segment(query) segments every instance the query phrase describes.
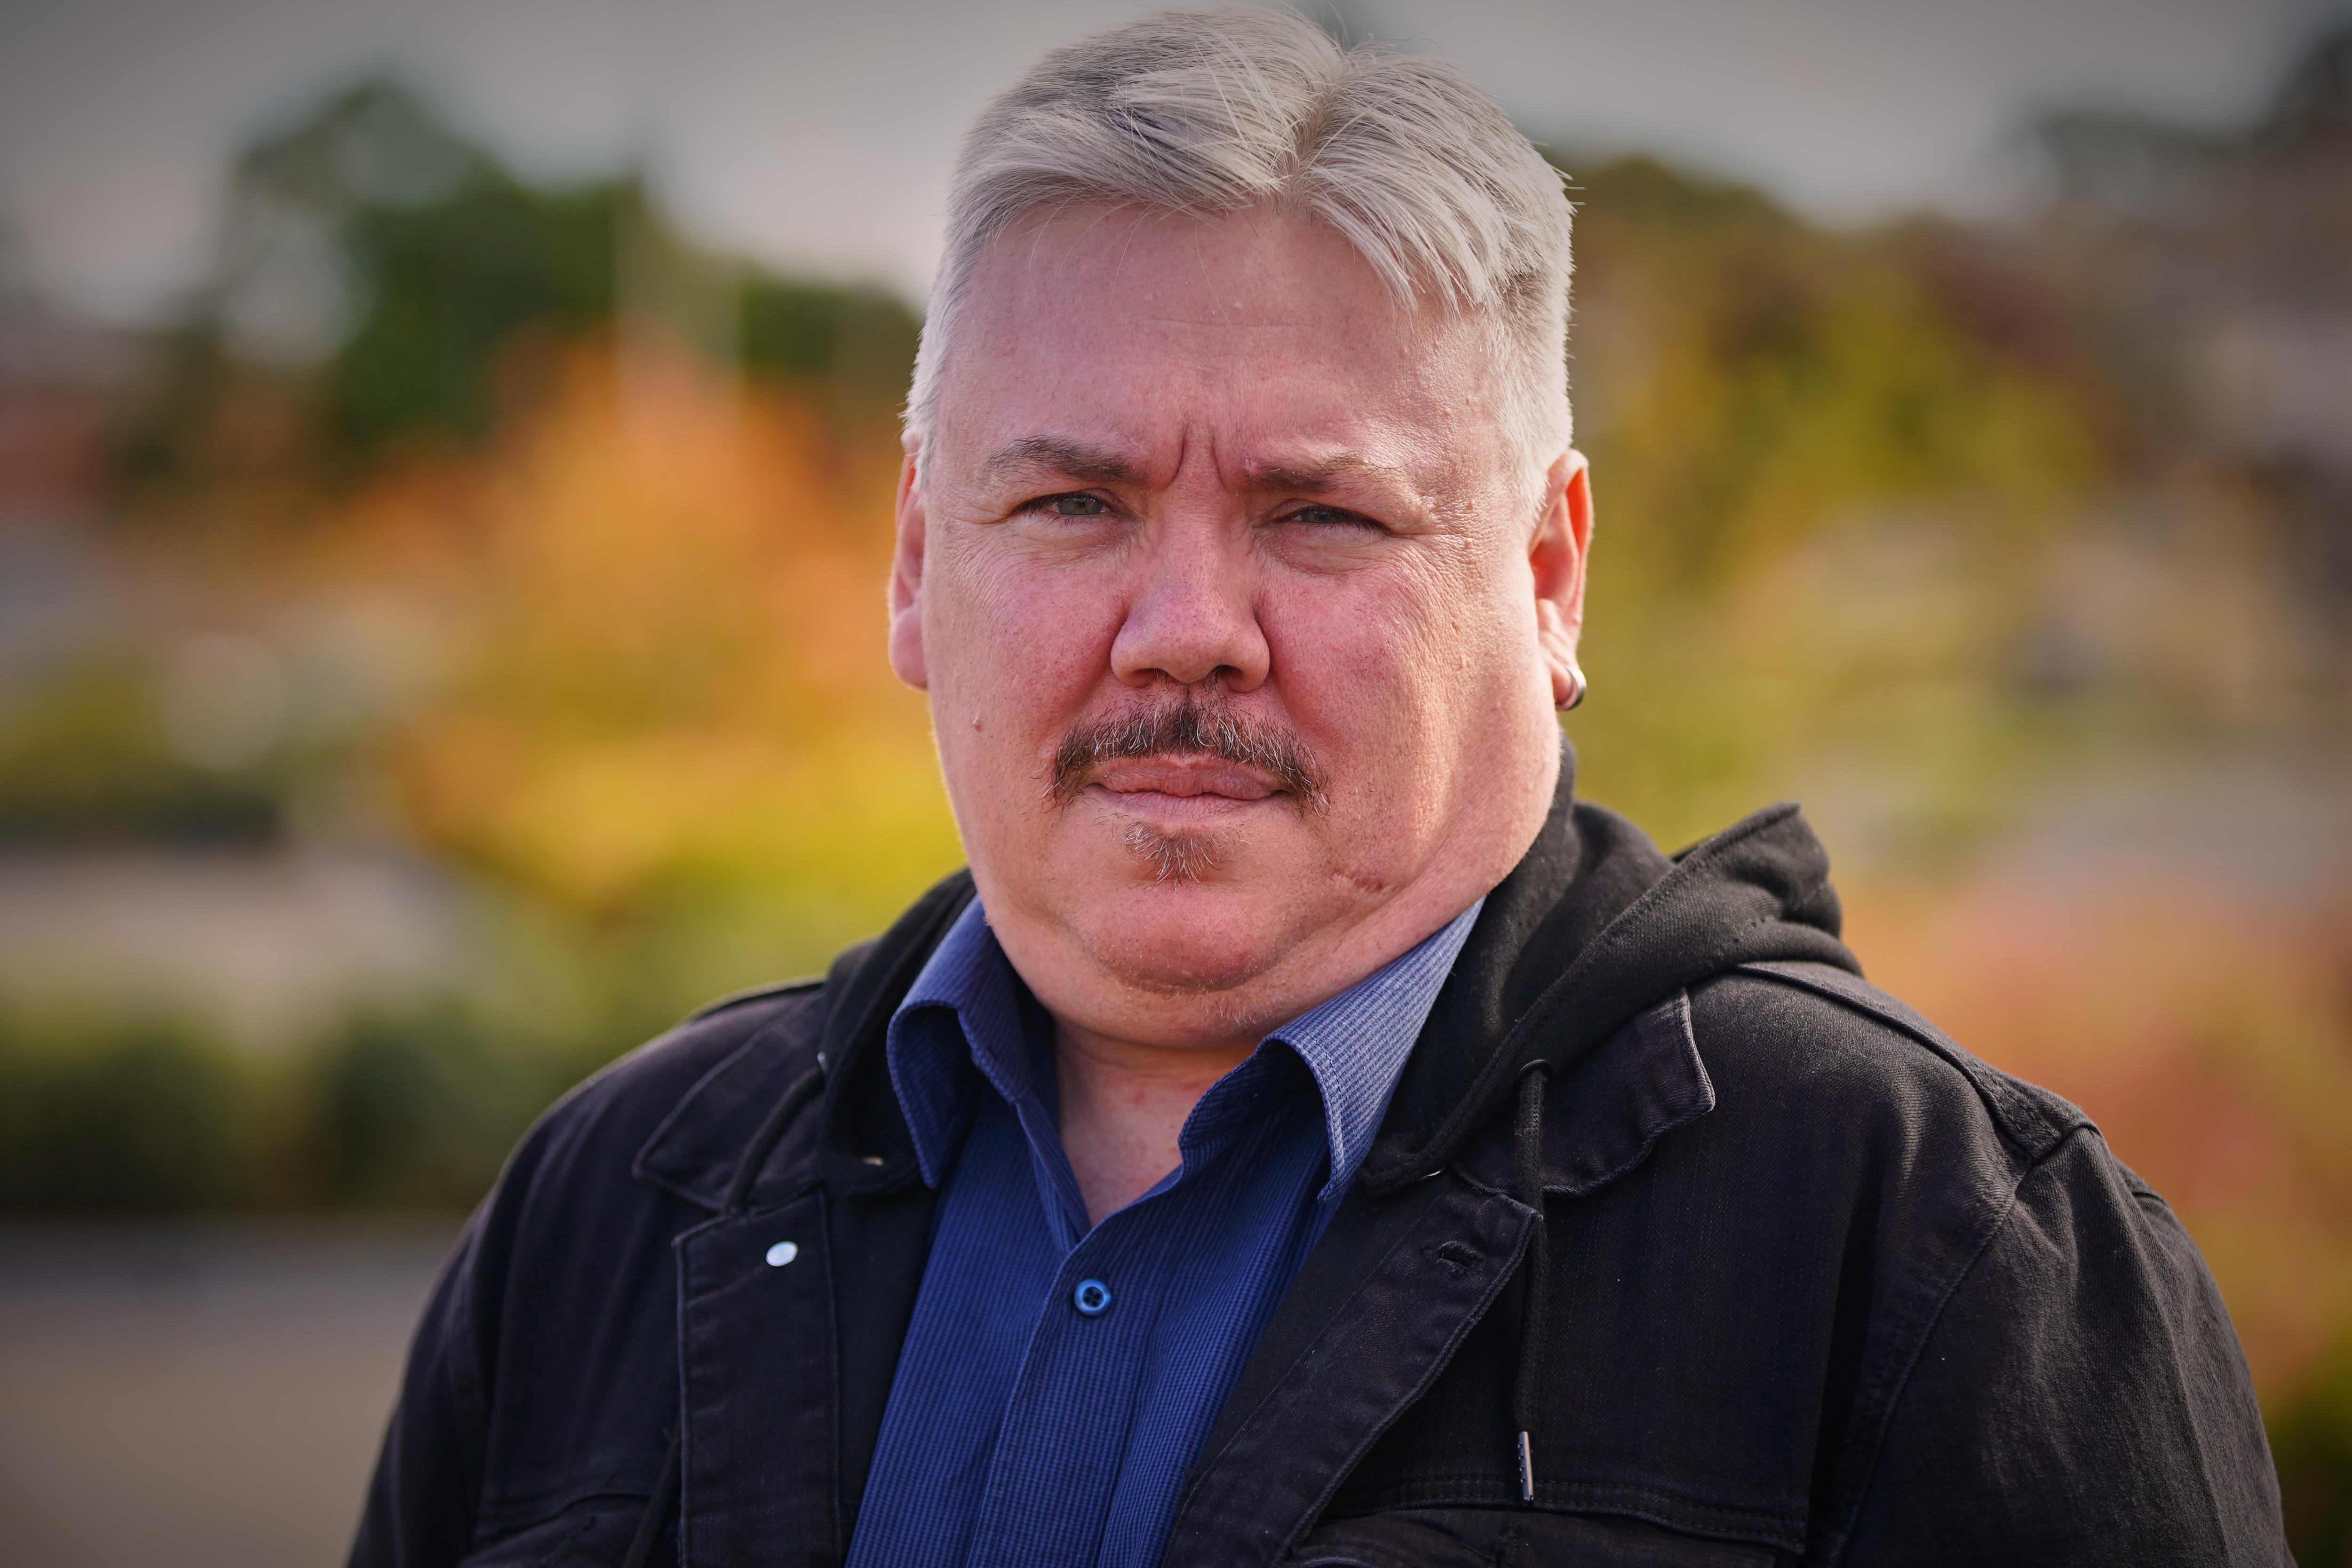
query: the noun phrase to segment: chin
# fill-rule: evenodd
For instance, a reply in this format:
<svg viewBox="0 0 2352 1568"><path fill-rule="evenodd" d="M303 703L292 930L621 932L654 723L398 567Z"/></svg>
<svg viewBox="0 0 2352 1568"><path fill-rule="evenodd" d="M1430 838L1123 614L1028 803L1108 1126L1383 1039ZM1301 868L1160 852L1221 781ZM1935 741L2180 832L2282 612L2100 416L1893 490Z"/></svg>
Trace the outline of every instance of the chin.
<svg viewBox="0 0 2352 1568"><path fill-rule="evenodd" d="M1262 905L1263 896L1228 880L1147 878L1110 900L1097 929L1083 937L1089 957L1113 975L1139 989L1172 994L1214 993L1240 987L1268 970L1289 947L1284 921Z"/></svg>
<svg viewBox="0 0 2352 1568"><path fill-rule="evenodd" d="M1138 822L1129 826L1122 835L1121 847L1132 859L1138 879L1160 886L1208 885L1229 880L1233 860L1245 847L1231 833L1160 830Z"/></svg>

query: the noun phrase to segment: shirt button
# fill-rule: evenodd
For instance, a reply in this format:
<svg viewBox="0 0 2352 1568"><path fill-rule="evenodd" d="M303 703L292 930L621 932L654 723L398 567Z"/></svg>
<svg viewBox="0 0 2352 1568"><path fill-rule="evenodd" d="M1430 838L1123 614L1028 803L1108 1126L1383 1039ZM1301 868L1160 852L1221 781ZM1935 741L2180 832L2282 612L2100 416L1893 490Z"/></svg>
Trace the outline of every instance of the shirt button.
<svg viewBox="0 0 2352 1568"><path fill-rule="evenodd" d="M1074 1305L1081 1314L1090 1317L1099 1316L1108 1310L1111 1303L1111 1291L1105 1283L1097 1279L1088 1279L1078 1283L1073 1294Z"/></svg>
<svg viewBox="0 0 2352 1568"><path fill-rule="evenodd" d="M788 1240L775 1243L765 1252L765 1261L769 1266L779 1268L788 1265L795 1260L798 1251L797 1244Z"/></svg>

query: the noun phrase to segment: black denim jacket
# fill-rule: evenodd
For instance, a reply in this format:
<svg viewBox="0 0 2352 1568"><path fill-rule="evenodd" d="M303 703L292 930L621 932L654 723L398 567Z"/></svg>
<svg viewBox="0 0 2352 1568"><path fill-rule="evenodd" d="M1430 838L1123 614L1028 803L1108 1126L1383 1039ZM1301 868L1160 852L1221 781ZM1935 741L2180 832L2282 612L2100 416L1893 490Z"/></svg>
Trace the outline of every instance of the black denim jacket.
<svg viewBox="0 0 2352 1568"><path fill-rule="evenodd" d="M1792 807L1765 812L1670 862L1618 817L1570 801L1567 784L1537 845L1489 900L1430 1018L1359 1181L1264 1335L1186 1481L1167 1564L1591 1564L2284 1563L2276 1484L2242 1357L2210 1275L2168 1207L2114 1158L2075 1108L1982 1065L1854 973L1819 846ZM881 1060L884 1023L971 889L959 875L824 979L721 1004L568 1096L525 1140L463 1238L425 1312L352 1561L359 1568L622 1563L654 1503L654 1563L815 1566L843 1560L921 1272L932 1209ZM681 1488L656 1503L680 1426Z"/></svg>

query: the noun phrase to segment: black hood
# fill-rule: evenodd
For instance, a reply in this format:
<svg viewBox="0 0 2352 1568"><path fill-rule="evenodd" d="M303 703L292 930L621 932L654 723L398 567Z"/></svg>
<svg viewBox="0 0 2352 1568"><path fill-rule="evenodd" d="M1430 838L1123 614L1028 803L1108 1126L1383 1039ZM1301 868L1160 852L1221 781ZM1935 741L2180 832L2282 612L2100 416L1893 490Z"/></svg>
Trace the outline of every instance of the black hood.
<svg viewBox="0 0 2352 1568"><path fill-rule="evenodd" d="M1616 813L1573 799L1574 752L1564 743L1560 780L1547 820L1522 862L1492 891L1425 1027L1358 1179L1374 1193L1391 1190L1446 1163L1467 1134L1501 1114L1521 1067L1539 1057L1563 1070L1654 1003L1727 968L1759 961L1813 960L1861 972L1839 937L1840 910L1822 847L1793 803L1769 807L1670 858Z"/></svg>
<svg viewBox="0 0 2352 1568"><path fill-rule="evenodd" d="M1839 941L1840 912L1823 849L1794 804L1773 805L1671 858L1622 816L1573 798L1574 755L1564 741L1560 779L1547 819L1523 860L1491 892L1411 1057L1358 1180L1374 1193L1391 1190L1446 1163L1466 1136L1503 1112L1519 1068L1539 1056L1563 1070L1654 1003L1736 964L1810 959L1859 973L1859 964ZM930 889L883 937L844 952L827 981L826 1177L850 1194L894 1190L918 1179L912 1145L890 1085L883 1052L887 1019L972 891L969 872L958 872Z"/></svg>

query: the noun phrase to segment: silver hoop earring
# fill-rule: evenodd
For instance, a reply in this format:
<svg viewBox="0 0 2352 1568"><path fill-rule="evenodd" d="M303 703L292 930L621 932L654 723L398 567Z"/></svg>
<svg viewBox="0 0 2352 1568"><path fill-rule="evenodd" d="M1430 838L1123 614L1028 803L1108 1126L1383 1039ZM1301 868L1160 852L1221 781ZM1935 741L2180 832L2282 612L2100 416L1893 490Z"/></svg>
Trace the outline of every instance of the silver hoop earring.
<svg viewBox="0 0 2352 1568"><path fill-rule="evenodd" d="M1569 685L1568 694L1555 704L1559 711L1565 712L1574 709L1580 705L1589 691L1589 682L1580 666L1572 662L1566 668Z"/></svg>

